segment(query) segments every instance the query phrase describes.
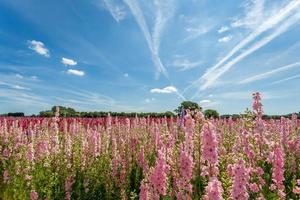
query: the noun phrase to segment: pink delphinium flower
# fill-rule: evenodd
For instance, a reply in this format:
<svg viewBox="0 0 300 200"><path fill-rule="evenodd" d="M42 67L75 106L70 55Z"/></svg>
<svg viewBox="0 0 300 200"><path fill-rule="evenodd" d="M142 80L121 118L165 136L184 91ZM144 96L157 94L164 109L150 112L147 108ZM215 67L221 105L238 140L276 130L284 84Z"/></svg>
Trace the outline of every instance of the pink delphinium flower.
<svg viewBox="0 0 300 200"><path fill-rule="evenodd" d="M261 100L261 96L259 95L262 95L258 92L254 92L256 93L253 93L253 104L252 106L254 111L259 118L261 118L263 114L263 110Z"/></svg>
<svg viewBox="0 0 300 200"><path fill-rule="evenodd" d="M252 183L249 185L249 189L253 192L255 193L259 192L260 189L259 188L257 184L256 183Z"/></svg>
<svg viewBox="0 0 300 200"><path fill-rule="evenodd" d="M182 199L189 199L192 192L192 187L191 180L193 176L193 169L194 165L193 158L188 152L182 149L179 158L179 164L178 162L179 170L179 176L177 177L176 184L178 188L179 191L177 195L177 199L181 200Z"/></svg>
<svg viewBox="0 0 300 200"><path fill-rule="evenodd" d="M147 163L145 159L144 150L144 146L142 146L140 152L139 152L137 161L139 166L146 172L148 172L148 170L149 168Z"/></svg>
<svg viewBox="0 0 300 200"><path fill-rule="evenodd" d="M141 200L148 200L149 198L148 199L148 194L149 190L148 185L143 182L142 183L140 187L140 191L139 198Z"/></svg>
<svg viewBox="0 0 300 200"><path fill-rule="evenodd" d="M170 168L168 164L167 164L165 160L164 155L160 149L158 152L158 156L155 167L154 167L150 173L149 180L151 188L152 186L152 191L151 195L152 195L154 199L159 199L159 196L162 195L166 195L167 189L167 173L169 172Z"/></svg>
<svg viewBox="0 0 300 200"><path fill-rule="evenodd" d="M193 142L194 130L195 124L194 120L189 113L184 118L185 121L184 121L185 141L184 147L186 151L188 151L189 154L192 154L193 152Z"/></svg>
<svg viewBox="0 0 300 200"><path fill-rule="evenodd" d="M205 123L203 126L202 130L201 139L201 160L203 163L207 162L208 166L208 171L204 168L203 174L209 174L212 176L217 174L218 172L217 166L218 164L218 142L215 129L213 125L210 123Z"/></svg>
<svg viewBox="0 0 300 200"><path fill-rule="evenodd" d="M234 165L233 172L234 176L233 177L233 185L231 191L231 197L235 200L247 200L249 197L247 190L249 179L249 170L245 167L245 163L243 159L241 159Z"/></svg>
<svg viewBox="0 0 300 200"><path fill-rule="evenodd" d="M205 195L203 199L206 200L221 200L223 199L222 194L224 190L223 190L221 182L219 181L217 177L211 177L208 184L205 189Z"/></svg>
<svg viewBox="0 0 300 200"><path fill-rule="evenodd" d="M274 184L279 191L280 192L279 194L280 196L284 195L284 187L283 183L284 179L284 158L283 151L281 146L277 146L274 151L273 166L272 177L272 181L273 179Z"/></svg>
<svg viewBox="0 0 300 200"><path fill-rule="evenodd" d="M30 163L33 163L35 158L34 157L34 149L32 141L30 144L29 142L27 149L28 147L27 152L27 158Z"/></svg>
<svg viewBox="0 0 300 200"><path fill-rule="evenodd" d="M72 187L74 182L74 181L73 177L69 176L69 178L68 176L65 182L65 198L66 200L70 200L71 198Z"/></svg>
<svg viewBox="0 0 300 200"><path fill-rule="evenodd" d="M31 190L30 195L30 199L33 200L38 200L39 196L38 198L38 194L35 190Z"/></svg>
<svg viewBox="0 0 300 200"><path fill-rule="evenodd" d="M3 179L4 183L8 183L10 179L8 170L4 170L3 175Z"/></svg>
<svg viewBox="0 0 300 200"><path fill-rule="evenodd" d="M300 194L300 187L299 186L295 186L292 191L294 194Z"/></svg>

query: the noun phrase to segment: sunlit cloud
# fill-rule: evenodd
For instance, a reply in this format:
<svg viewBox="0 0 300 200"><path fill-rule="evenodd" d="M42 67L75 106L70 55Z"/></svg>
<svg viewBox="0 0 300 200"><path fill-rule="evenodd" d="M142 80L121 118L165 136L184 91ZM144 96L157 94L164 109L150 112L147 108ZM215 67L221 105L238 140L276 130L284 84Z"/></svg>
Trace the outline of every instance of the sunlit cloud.
<svg viewBox="0 0 300 200"><path fill-rule="evenodd" d="M218 28L218 33L222 33L230 30L231 29L227 26L222 26L222 28L221 26L219 30Z"/></svg>
<svg viewBox="0 0 300 200"><path fill-rule="evenodd" d="M232 38L232 36L226 36L221 38L217 41L223 43L229 42Z"/></svg>
<svg viewBox="0 0 300 200"><path fill-rule="evenodd" d="M29 46L27 47L30 49L41 55L45 56L46 57L50 57L49 50L45 47L44 43L39 41L33 40L29 41L28 42Z"/></svg>
<svg viewBox="0 0 300 200"><path fill-rule="evenodd" d="M61 60L61 62L65 65L69 66L73 66L77 65L77 62L75 60L68 58L63 57Z"/></svg>
<svg viewBox="0 0 300 200"><path fill-rule="evenodd" d="M166 94L177 93L177 88L176 88L173 86L168 86L164 88L154 88L149 91L152 93L161 93Z"/></svg>
<svg viewBox="0 0 300 200"><path fill-rule="evenodd" d="M80 70L70 69L68 71L67 69L67 74L71 75L80 76L84 76L85 74L85 72Z"/></svg>

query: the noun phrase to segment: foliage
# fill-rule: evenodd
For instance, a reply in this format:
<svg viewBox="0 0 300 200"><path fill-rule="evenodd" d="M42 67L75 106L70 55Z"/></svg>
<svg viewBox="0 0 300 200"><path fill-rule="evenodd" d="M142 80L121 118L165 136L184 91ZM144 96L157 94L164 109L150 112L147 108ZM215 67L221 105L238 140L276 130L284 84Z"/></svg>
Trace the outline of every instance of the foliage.
<svg viewBox="0 0 300 200"><path fill-rule="evenodd" d="M207 119L212 118L219 118L219 114L216 110L210 109L208 109L204 111L204 115Z"/></svg>
<svg viewBox="0 0 300 200"><path fill-rule="evenodd" d="M173 111L176 111L174 112L178 114L180 113L182 109L188 109L192 111L195 110L199 110L203 109L195 102L189 101L183 101L178 108Z"/></svg>
<svg viewBox="0 0 300 200"><path fill-rule="evenodd" d="M89 118L106 117L109 115L115 117L161 117L165 117L170 118L176 116L171 111L161 112L163 113L149 112L145 113L141 112L142 113L133 112L129 113L123 112L106 112L102 111L98 112L79 112L72 108L62 107L64 106L59 106L59 113L61 117L80 117ZM53 106L51 110L43 111L42 110L39 114L40 117L53 117L57 106Z"/></svg>

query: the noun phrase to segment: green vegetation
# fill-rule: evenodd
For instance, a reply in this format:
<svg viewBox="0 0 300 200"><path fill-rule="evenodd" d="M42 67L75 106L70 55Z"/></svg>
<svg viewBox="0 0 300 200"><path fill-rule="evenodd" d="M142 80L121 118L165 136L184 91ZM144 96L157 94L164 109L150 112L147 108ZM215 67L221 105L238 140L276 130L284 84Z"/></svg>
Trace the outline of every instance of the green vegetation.
<svg viewBox="0 0 300 200"><path fill-rule="evenodd" d="M216 110L210 109L208 109L204 111L204 114L205 118L209 119L212 118L219 118L219 114Z"/></svg>
<svg viewBox="0 0 300 200"><path fill-rule="evenodd" d="M202 110L202 109L197 103L190 101L183 101L178 108L174 110L178 115L180 113L182 109L189 109L190 111L197 110Z"/></svg>

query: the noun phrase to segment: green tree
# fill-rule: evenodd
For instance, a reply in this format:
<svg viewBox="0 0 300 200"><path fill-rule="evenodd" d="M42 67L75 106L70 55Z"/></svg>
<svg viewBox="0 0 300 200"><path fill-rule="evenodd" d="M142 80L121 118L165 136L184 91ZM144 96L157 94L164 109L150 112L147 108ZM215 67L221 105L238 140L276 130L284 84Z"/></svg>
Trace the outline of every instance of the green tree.
<svg viewBox="0 0 300 200"><path fill-rule="evenodd" d="M183 101L178 108L174 110L175 112L179 114L180 113L182 109L188 109L192 111L193 110L197 110L197 109L201 110L202 109L197 103L190 101Z"/></svg>
<svg viewBox="0 0 300 200"><path fill-rule="evenodd" d="M59 115L62 117L73 117L77 116L77 111L76 113L75 109L61 106L59 106ZM54 114L56 110L56 106L53 106L51 110L52 110L52 111Z"/></svg>
<svg viewBox="0 0 300 200"><path fill-rule="evenodd" d="M219 118L219 114L216 110L210 109L208 109L204 111L204 116L207 118Z"/></svg>

